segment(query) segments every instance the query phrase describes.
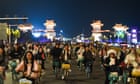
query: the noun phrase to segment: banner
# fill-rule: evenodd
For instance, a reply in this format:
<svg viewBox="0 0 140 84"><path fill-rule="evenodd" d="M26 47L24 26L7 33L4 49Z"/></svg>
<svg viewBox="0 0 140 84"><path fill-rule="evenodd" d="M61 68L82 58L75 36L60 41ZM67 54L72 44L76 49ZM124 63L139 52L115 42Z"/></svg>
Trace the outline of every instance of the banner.
<svg viewBox="0 0 140 84"><path fill-rule="evenodd" d="M8 27L7 23L0 23L0 40L7 40L7 37L6 30Z"/></svg>

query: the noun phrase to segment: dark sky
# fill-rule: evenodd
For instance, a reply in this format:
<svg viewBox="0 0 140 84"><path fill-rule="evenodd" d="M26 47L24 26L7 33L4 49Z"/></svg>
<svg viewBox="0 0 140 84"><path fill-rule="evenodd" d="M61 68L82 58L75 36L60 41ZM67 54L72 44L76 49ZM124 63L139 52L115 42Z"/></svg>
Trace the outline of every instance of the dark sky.
<svg viewBox="0 0 140 84"><path fill-rule="evenodd" d="M72 37L77 35L81 33L85 33L88 37L91 33L92 27L91 29L90 23L94 20L101 20L104 24L103 30L104 29L112 29L112 26L116 24L117 23L121 23L124 25L132 26L136 26L140 27L140 1L138 0L0 0L0 17L4 17L5 15L14 16L14 15L21 16L25 15L25 16L29 17L29 18L28 22L32 23L35 27L36 28L44 28L43 22L44 23L46 19L51 19L55 20L57 25L55 29L58 31L61 29L63 29L64 33L64 35L68 37Z"/></svg>

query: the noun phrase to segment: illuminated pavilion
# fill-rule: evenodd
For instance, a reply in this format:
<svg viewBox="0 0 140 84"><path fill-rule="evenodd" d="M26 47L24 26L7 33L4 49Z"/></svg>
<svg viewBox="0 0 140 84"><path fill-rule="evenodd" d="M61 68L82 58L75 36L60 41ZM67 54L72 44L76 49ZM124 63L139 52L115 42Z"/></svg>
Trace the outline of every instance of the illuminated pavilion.
<svg viewBox="0 0 140 84"><path fill-rule="evenodd" d="M54 28L56 25L55 21L53 20L45 20L47 21L43 24L46 26L46 37L51 40L52 40L56 37L56 33L54 29Z"/></svg>
<svg viewBox="0 0 140 84"><path fill-rule="evenodd" d="M93 23L91 25L93 29L92 31L92 35L91 35L94 39L94 41L101 41L100 37L102 37L102 32L110 32L110 30L101 30L101 27L105 24L102 24L100 20L97 20L93 21Z"/></svg>

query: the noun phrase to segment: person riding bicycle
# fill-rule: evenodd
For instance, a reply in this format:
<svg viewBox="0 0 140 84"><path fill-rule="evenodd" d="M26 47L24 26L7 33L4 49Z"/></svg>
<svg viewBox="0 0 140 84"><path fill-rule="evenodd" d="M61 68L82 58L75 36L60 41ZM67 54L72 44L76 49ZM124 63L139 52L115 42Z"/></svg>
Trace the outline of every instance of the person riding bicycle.
<svg viewBox="0 0 140 84"><path fill-rule="evenodd" d="M71 59L71 51L68 44L65 44L63 49L62 52L61 58L62 62L66 62L70 63Z"/></svg>
<svg viewBox="0 0 140 84"><path fill-rule="evenodd" d="M109 77L109 76L111 72L119 72L119 66L118 68L119 64L119 60L117 58L117 53L115 49L109 49L107 52L107 56L108 56L105 60L104 66L105 68L105 73L106 79L105 80L105 84L109 84L109 80L110 82Z"/></svg>
<svg viewBox="0 0 140 84"><path fill-rule="evenodd" d="M17 44L14 44L13 50L12 48L10 55L9 53L10 57L10 59L13 59L11 60L15 59L19 61L20 61L24 53L24 50L18 45L20 44L15 43Z"/></svg>
<svg viewBox="0 0 140 84"><path fill-rule="evenodd" d="M83 52L85 51L84 46L83 44L80 44L80 46L76 53L77 53L77 65L80 69L80 64L82 63L83 64L84 57L83 56Z"/></svg>
<svg viewBox="0 0 140 84"><path fill-rule="evenodd" d="M95 60L95 58L94 58L92 53L90 49L89 50L89 46L85 46L85 51L83 52L84 62L84 66L87 67L87 63L89 63L90 61L91 65L90 67L91 73L93 69L92 68L93 63Z"/></svg>
<svg viewBox="0 0 140 84"><path fill-rule="evenodd" d="M131 51L127 54L129 55L126 55L124 62L127 66L128 72L129 72L129 76L127 80L127 82L130 82L132 77L131 73L133 69L133 68L137 67L138 63L137 65L136 58L137 54L136 49L137 48L133 47L129 50Z"/></svg>
<svg viewBox="0 0 140 84"><path fill-rule="evenodd" d="M52 55L53 61L53 65L52 66L54 71L55 69L55 65L54 64L56 61L59 62L59 70L61 67L61 58L60 60L62 52L62 48L60 48L60 43L56 43L54 48L52 48L50 54Z"/></svg>
<svg viewBox="0 0 140 84"><path fill-rule="evenodd" d="M71 64L71 51L68 44L65 44L63 49L62 52L60 59L61 59L62 63ZM71 71L71 69L68 70Z"/></svg>
<svg viewBox="0 0 140 84"><path fill-rule="evenodd" d="M17 71L15 72L23 72L23 78L25 78L32 81L32 84L35 84L35 80L40 76L39 73L39 65L36 60L35 60L33 55L31 51L27 51L25 54L24 58L22 59L24 60L21 60L20 64L17 66L15 70Z"/></svg>

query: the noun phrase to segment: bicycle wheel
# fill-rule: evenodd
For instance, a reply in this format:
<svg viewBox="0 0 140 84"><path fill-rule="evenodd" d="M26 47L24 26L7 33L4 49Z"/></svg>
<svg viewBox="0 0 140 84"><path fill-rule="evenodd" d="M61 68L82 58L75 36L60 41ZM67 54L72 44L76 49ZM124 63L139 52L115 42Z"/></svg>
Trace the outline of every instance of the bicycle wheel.
<svg viewBox="0 0 140 84"><path fill-rule="evenodd" d="M55 67L55 77L58 78L59 68L57 67Z"/></svg>
<svg viewBox="0 0 140 84"><path fill-rule="evenodd" d="M127 72L123 72L123 84L127 84L128 74Z"/></svg>
<svg viewBox="0 0 140 84"><path fill-rule="evenodd" d="M67 78L69 74L68 70L64 69L62 71L62 80L66 79Z"/></svg>
<svg viewBox="0 0 140 84"><path fill-rule="evenodd" d="M86 67L86 77L89 78L90 78L91 73L90 72L90 67Z"/></svg>
<svg viewBox="0 0 140 84"><path fill-rule="evenodd" d="M4 84L4 81L2 77L0 77L0 84Z"/></svg>
<svg viewBox="0 0 140 84"><path fill-rule="evenodd" d="M116 84L112 81L114 80L110 80L109 84Z"/></svg>
<svg viewBox="0 0 140 84"><path fill-rule="evenodd" d="M81 60L80 63L79 70L82 71L83 69L83 62Z"/></svg>

